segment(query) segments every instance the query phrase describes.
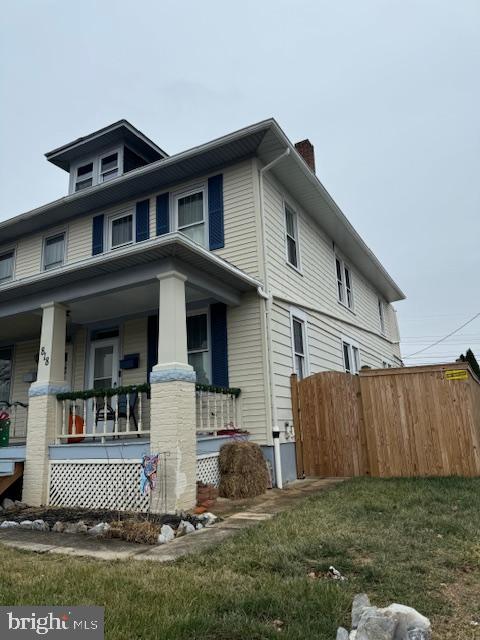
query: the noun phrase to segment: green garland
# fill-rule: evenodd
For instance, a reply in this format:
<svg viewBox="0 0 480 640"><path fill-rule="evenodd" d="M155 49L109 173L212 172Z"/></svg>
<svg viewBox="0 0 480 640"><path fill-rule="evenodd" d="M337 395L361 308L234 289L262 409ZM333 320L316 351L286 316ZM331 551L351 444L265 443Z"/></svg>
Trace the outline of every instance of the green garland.
<svg viewBox="0 0 480 640"><path fill-rule="evenodd" d="M146 383L144 384L115 387L106 389L92 389L81 391L68 392L60 393L56 396L58 400L75 400L80 399L87 400L96 397L98 398L111 397L118 395L125 395L129 393L149 393L151 388L150 384ZM215 393L219 393L233 396L237 398L242 391L238 388L227 388L203 384L196 384L195 386L197 391L203 391Z"/></svg>

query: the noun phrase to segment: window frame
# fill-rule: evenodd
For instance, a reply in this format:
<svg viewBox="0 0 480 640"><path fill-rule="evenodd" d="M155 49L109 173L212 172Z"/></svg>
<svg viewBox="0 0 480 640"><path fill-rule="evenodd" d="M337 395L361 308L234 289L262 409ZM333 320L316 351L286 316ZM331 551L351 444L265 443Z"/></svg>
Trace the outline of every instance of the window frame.
<svg viewBox="0 0 480 640"><path fill-rule="evenodd" d="M114 179L121 175L120 170L121 170L120 163L121 165L120 157L121 159L121 154L119 150L112 150L102 154L98 158L98 184L102 184L106 182L109 182ZM117 173L114 177L107 180L102 179L103 174L109 172L102 172L102 160L113 154L117 154Z"/></svg>
<svg viewBox="0 0 480 640"><path fill-rule="evenodd" d="M72 189L72 193L77 193L84 190L92 187L96 185L95 176L96 172L95 161L93 158L92 160L88 160L80 162L75 166L74 171ZM91 177L87 178L83 177L79 180L78 169L88 164L92 164ZM82 189L77 189L76 186L79 181L85 181L89 179L91 178L92 184Z"/></svg>
<svg viewBox="0 0 480 640"><path fill-rule="evenodd" d="M379 297L377 298L378 304L378 308L381 334L386 336L385 308L383 299Z"/></svg>
<svg viewBox="0 0 480 640"><path fill-rule="evenodd" d="M296 208L291 205L285 198L283 201L285 245L285 253L286 263L291 267L301 274L302 272L302 268L300 246L299 223L298 225L299 216ZM296 265L289 260L288 241L289 237L294 241L295 245L297 263ZM293 238L287 231L287 209L293 216L295 235Z"/></svg>
<svg viewBox="0 0 480 640"><path fill-rule="evenodd" d="M102 152L92 156L87 156L73 162L70 166L70 172L69 193L72 194L78 193L76 186L78 179L78 169L87 164L92 163L92 185L84 188L86 189L106 183L101 180L101 160L106 157L115 153L117 153L117 163L118 173L116 177L123 175L124 171L124 144L110 148L104 149ZM83 191L84 189L79 190Z"/></svg>
<svg viewBox="0 0 480 640"><path fill-rule="evenodd" d="M183 189L172 194L173 206L172 205L173 223L172 227L176 232L183 233L183 229L189 228L203 224L204 226L204 237L201 246L207 249L209 248L209 228L208 191L206 183L203 183ZM196 222L188 225L184 225L180 230L179 226L178 205L180 199L202 192L203 212L203 220L200 222ZM193 242L197 242L190 238L184 233L187 238Z"/></svg>
<svg viewBox="0 0 480 640"><path fill-rule="evenodd" d="M42 272L52 271L56 269L60 268L64 266L66 262L67 244L67 229L62 229L57 232L48 234L43 236L42 243L42 251L41 264ZM47 241L58 237L63 235L63 251L62 260L61 264L56 264L52 266L48 267L45 262Z"/></svg>
<svg viewBox="0 0 480 640"><path fill-rule="evenodd" d="M348 262L343 259L336 251L334 254L334 269L336 285L337 301L345 308L355 314L355 307L354 284L353 272ZM339 279L338 275L337 262L339 265L341 278Z"/></svg>
<svg viewBox="0 0 480 640"><path fill-rule="evenodd" d="M361 353L360 348L357 342L353 340L346 336L341 336L341 349L343 365L343 368L346 373L350 373L352 375L357 375L360 371L362 366L361 359ZM345 346L347 349L350 367L347 369L347 364L345 358Z"/></svg>
<svg viewBox="0 0 480 640"><path fill-rule="evenodd" d="M16 263L17 245L10 245L12 246L7 246L0 249L0 258L1 258L11 253L12 255L12 271L10 276L1 280L0 281L0 287L3 285L13 281L15 278Z"/></svg>
<svg viewBox="0 0 480 640"><path fill-rule="evenodd" d="M107 236L105 246L107 246L109 251L111 251L135 244L136 240L135 234L136 230L136 212L135 207L131 207L133 208L126 209L120 212L113 214L108 217ZM128 216L132 216L132 239L131 241L113 246L112 240L113 240L112 234L114 221Z"/></svg>
<svg viewBox="0 0 480 640"><path fill-rule="evenodd" d="M299 379L307 378L310 373L309 347L308 332L308 316L303 310L293 307L291 307L289 312L290 316L291 349L292 355L292 372L296 374ZM296 359L297 355L302 355L297 353L295 349L294 332L294 321L296 321L302 325L302 329L303 347L304 351L303 358L304 365L303 378L299 377L297 372L296 363Z"/></svg>
<svg viewBox="0 0 480 640"><path fill-rule="evenodd" d="M207 333L207 349L196 349L188 350L188 327L187 330L187 362L189 354L202 353L207 353L207 366L206 371L207 377L210 382L207 384L211 384L212 376L212 361L211 344L212 346L211 334L210 311L209 306L192 310L186 312L186 316L187 318L195 316L204 315L206 316Z"/></svg>
<svg viewBox="0 0 480 640"><path fill-rule="evenodd" d="M8 344L0 347L0 350L5 349L9 349L10 351L11 364L10 367L9 391L9 397L5 402L12 402L13 387L13 383L15 378L15 366L16 346L15 344L9 345ZM0 403L2 400L0 397Z"/></svg>

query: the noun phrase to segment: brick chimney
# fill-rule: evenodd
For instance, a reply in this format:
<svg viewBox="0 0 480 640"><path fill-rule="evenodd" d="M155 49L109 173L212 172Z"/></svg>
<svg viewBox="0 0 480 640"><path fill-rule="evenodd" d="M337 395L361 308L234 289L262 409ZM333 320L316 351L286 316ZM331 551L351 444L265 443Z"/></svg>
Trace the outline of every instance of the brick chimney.
<svg viewBox="0 0 480 640"><path fill-rule="evenodd" d="M308 139L306 139L299 142L295 143L295 147L298 152L302 157L311 170L315 173L315 162L314 147Z"/></svg>

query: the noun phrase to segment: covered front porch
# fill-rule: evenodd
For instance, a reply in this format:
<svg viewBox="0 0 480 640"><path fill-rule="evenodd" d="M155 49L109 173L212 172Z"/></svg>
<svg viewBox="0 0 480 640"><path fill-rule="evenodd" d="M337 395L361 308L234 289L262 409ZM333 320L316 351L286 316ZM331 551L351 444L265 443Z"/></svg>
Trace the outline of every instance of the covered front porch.
<svg viewBox="0 0 480 640"><path fill-rule="evenodd" d="M54 503L54 477L59 468L72 470L66 475L70 488L85 482L83 475L88 465L90 476L94 465L107 464L123 471L135 462L134 475L139 471L139 462L145 453L159 453L163 457L164 493L162 509L183 508L194 503L195 479L210 480L215 473L211 460L225 440L243 431L241 386L231 386L228 356L228 327L230 311L241 305L243 295L256 296L257 283L234 269L225 269L224 261L201 258L209 265L206 269L193 268L192 259L199 257L195 250L180 257L177 249L175 257L165 257L138 269L134 267L90 280L83 280L69 287L53 287L43 294L41 305L29 310L23 309L25 298L0 305L0 348L11 352L10 392L5 402L25 409L23 421L12 419L11 436L12 444L26 442L24 500L32 504ZM4 312L16 307L19 312L9 315ZM76 477L70 474L76 464ZM138 492L138 482L132 483Z"/></svg>

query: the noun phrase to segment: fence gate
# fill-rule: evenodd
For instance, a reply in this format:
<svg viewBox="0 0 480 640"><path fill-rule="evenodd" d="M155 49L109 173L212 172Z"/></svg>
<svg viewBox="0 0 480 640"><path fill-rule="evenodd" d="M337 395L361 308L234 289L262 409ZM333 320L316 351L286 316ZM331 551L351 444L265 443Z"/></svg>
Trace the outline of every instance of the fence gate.
<svg viewBox="0 0 480 640"><path fill-rule="evenodd" d="M437 365L361 371L359 375L336 372L322 372L299 381L294 374L291 379L292 403L295 431L298 476L349 476L368 475L380 477L405 476L446 476L451 475L480 476L480 383L466 363L453 363L446 365Z"/></svg>

